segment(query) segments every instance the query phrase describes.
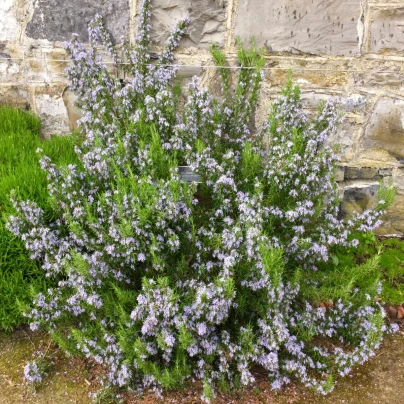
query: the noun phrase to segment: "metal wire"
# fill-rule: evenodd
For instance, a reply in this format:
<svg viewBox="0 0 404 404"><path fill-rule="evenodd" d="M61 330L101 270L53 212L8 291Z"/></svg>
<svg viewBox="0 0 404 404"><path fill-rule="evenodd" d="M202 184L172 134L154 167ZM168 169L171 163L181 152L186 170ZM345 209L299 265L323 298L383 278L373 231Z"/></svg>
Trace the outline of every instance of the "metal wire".
<svg viewBox="0 0 404 404"><path fill-rule="evenodd" d="M235 66L229 66L205 65L183 64L165 64L152 63L144 65L150 67L154 66L167 67L177 68L186 67L190 67L208 69L227 69L231 70L246 69L256 69L255 67ZM365 72L370 69L338 69L312 68L308 68L296 66L291 66L289 67L265 67L261 69L265 71L278 70L284 71L289 69L303 71L313 71L336 72L343 72L350 73ZM17 61L38 61L45 62L46 65L48 65L48 59L36 58L0 58L0 62L4 60ZM52 59L52 62L61 62L56 66L66 63L70 63L73 61L66 59ZM114 62L102 62L106 65L129 65L132 63L126 62L116 63ZM388 70L381 70L376 73L400 73L400 71Z"/></svg>

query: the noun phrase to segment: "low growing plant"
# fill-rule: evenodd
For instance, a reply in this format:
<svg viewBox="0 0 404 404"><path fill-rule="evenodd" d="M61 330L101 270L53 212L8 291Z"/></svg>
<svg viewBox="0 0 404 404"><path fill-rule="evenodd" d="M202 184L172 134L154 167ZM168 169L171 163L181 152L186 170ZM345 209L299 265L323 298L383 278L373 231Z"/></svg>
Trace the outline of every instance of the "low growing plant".
<svg viewBox="0 0 404 404"><path fill-rule="evenodd" d="M380 296L383 302L395 305L400 305L404 303L404 241L395 238L383 239L379 239L372 233L355 234L355 236L359 242L357 248L345 249L337 249L335 252L336 265L340 267L346 267L348 268L366 261L375 255L379 255L379 267L381 276L383 280L383 288Z"/></svg>
<svg viewBox="0 0 404 404"><path fill-rule="evenodd" d="M48 371L49 365L47 361L41 358L41 359L28 362L24 367L24 378L27 383L32 386L35 387L42 383L48 375Z"/></svg>
<svg viewBox="0 0 404 404"><path fill-rule="evenodd" d="M264 369L274 390L296 379L324 394L332 389L334 376L348 374L354 365L365 362L379 346L384 329L382 310L375 300L380 291L377 255L358 265L340 269L332 260L337 248L352 248L359 242L351 235L378 227L390 191L382 187L378 206L346 221L338 220L338 195L333 178L337 155L326 143L335 130L340 117L332 100L321 106L317 117L311 121L302 108L299 88L290 81L273 105L268 121L257 134L252 121L261 83L264 58L258 50L238 48L240 71L235 88L227 69L220 69L224 84L222 97L215 98L194 79L188 87L187 100L181 115L174 85L173 52L186 28L187 19L178 22L156 64L151 65L147 47L149 43L150 0L141 3L140 23L134 51L124 46L117 52L98 16L89 27L90 45L87 49L75 38L66 46L73 62L68 72L72 89L76 91L84 115L79 124L87 139L76 150L81 163L60 168L45 156L41 162L48 175L50 196L57 215L52 223L45 221L43 211L35 202L13 199L18 214L11 216L8 227L15 235L23 238L33 257L42 261L46 276L59 278L58 286L37 295L29 311L32 329L47 328L60 346L72 355L85 355L108 368L108 381L112 386L145 389L177 388L191 378L202 381L204 400L212 399L215 389L254 384L253 367ZM96 53L102 43L119 68L123 68L127 78L119 80ZM188 164L201 178L201 184L182 182L177 167ZM216 46L213 50L215 60L224 62L224 56Z"/></svg>

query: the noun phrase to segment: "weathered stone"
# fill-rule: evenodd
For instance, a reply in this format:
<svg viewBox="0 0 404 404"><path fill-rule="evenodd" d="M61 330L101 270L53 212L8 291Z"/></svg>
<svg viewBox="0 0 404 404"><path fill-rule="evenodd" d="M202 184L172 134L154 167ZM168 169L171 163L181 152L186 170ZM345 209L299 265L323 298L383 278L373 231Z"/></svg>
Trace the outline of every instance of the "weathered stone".
<svg viewBox="0 0 404 404"><path fill-rule="evenodd" d="M376 181L376 183L358 183L351 185L345 187L343 193L343 200L341 203L341 212L342 216L348 216L353 214L356 212L363 212L364 210L372 208L372 207L376 200L379 185Z"/></svg>
<svg viewBox="0 0 404 404"><path fill-rule="evenodd" d="M8 81L15 80L18 76L20 71L20 67L19 65L16 61L10 60L10 56L7 54L2 53L1 55L0 53L0 79L3 83Z"/></svg>
<svg viewBox="0 0 404 404"><path fill-rule="evenodd" d="M306 64L306 67L301 69L298 68L294 71L293 80L303 88L308 85L311 88L316 87L320 89L328 89L332 87L340 88L344 86L348 83L349 77L347 72L339 69L325 69L313 67L309 64ZM290 66L283 69L275 69L271 71L270 78L272 84L282 86L286 83Z"/></svg>
<svg viewBox="0 0 404 404"><path fill-rule="evenodd" d="M76 106L77 96L71 91L67 89L63 92L63 101L65 105L68 117L69 125L70 130L74 130L78 129L78 126L77 121L82 117L82 113L80 109Z"/></svg>
<svg viewBox="0 0 404 404"><path fill-rule="evenodd" d="M223 44L225 36L225 27L224 23L226 10L227 0L155 0L152 2L153 8L151 24L152 26L152 38L155 43L163 44L168 37L176 21L183 17L190 16L191 23L187 30L187 34L181 42L181 47L196 46L202 48L208 48L212 42Z"/></svg>
<svg viewBox="0 0 404 404"><path fill-rule="evenodd" d="M240 0L234 33L242 38L243 43L247 43L251 36L255 37L256 43L260 46L265 46L268 51L299 51L312 54L347 55L352 55L360 53L360 37L362 33L358 33L358 22L362 14L361 1L343 0L335 1L313 0L309 2L304 0L287 0L283 1L275 0L264 1L260 0Z"/></svg>
<svg viewBox="0 0 404 404"><path fill-rule="evenodd" d="M390 177L392 174L393 168L381 168L383 169L378 169L378 174L382 177Z"/></svg>
<svg viewBox="0 0 404 404"><path fill-rule="evenodd" d="M403 28L404 24L404 8L394 8L386 10L374 10L371 14L371 38L370 47L373 52L388 54L404 54L404 32Z"/></svg>
<svg viewBox="0 0 404 404"><path fill-rule="evenodd" d="M401 86L404 81L404 74L401 73L398 66L390 66L388 67L380 66L376 69L367 69L362 72L355 73L354 76L355 83L361 85L365 85L370 88L374 87L387 86L396 88Z"/></svg>
<svg viewBox="0 0 404 404"><path fill-rule="evenodd" d="M337 167L335 175L335 180L336 182L340 182L344 181L345 175L345 167L343 166L337 166Z"/></svg>
<svg viewBox="0 0 404 404"><path fill-rule="evenodd" d="M12 86L6 85L8 86L0 86L0 104L7 104L24 109L29 109L31 104L30 99L30 93L25 89L21 87L23 86L11 85Z"/></svg>
<svg viewBox="0 0 404 404"><path fill-rule="evenodd" d="M341 108L345 111L360 110L362 110L366 107L367 101L366 97L362 95L358 94L350 94L352 95L346 97L342 97L340 101L341 105Z"/></svg>
<svg viewBox="0 0 404 404"><path fill-rule="evenodd" d="M393 203L388 210L386 214L383 218L383 223L382 228L376 229L376 233L380 235L404 235L404 195L397 194L395 198Z"/></svg>
<svg viewBox="0 0 404 404"><path fill-rule="evenodd" d="M182 66L178 68L177 75L178 77L187 78L191 78L195 76L200 76L202 71L202 68L199 66L191 66L187 65L189 66Z"/></svg>
<svg viewBox="0 0 404 404"><path fill-rule="evenodd" d="M395 99L388 97L382 97L377 102L370 120L370 122L366 129L364 137L362 141L362 148L366 149L375 148L379 148L387 150L391 155L397 158L404 158L404 100Z"/></svg>
<svg viewBox="0 0 404 404"><path fill-rule="evenodd" d="M15 17L14 12L13 0L0 0L0 41L12 41L18 39L18 31L19 31L17 22Z"/></svg>
<svg viewBox="0 0 404 404"><path fill-rule="evenodd" d="M403 195L404 195L404 167L396 167L392 170L392 174L394 185L398 187L398 192Z"/></svg>
<svg viewBox="0 0 404 404"><path fill-rule="evenodd" d="M344 111L361 110L365 108L367 100L365 96L358 94L351 94L350 96L344 97L337 97L340 108ZM302 94L302 101L305 107L312 109L317 110L320 102L324 102L328 101L332 99L336 99L336 97L330 94L323 93L317 92L307 92Z"/></svg>
<svg viewBox="0 0 404 404"><path fill-rule="evenodd" d="M378 168L370 167L351 167L347 166L346 168L345 166L345 179L379 179L383 177L379 174L379 172Z"/></svg>
<svg viewBox="0 0 404 404"><path fill-rule="evenodd" d="M351 162L357 166L367 166L376 167L380 168L393 167L397 166L398 162L396 158L392 156L389 152L380 148L373 148L361 151L357 159Z"/></svg>
<svg viewBox="0 0 404 404"><path fill-rule="evenodd" d="M101 14L105 19L106 25L116 40L120 40L121 35L128 39L130 14L129 4L129 0L115 0L113 1L105 0L36 0L33 16L26 28L26 32L27 36L35 39L46 39L50 41L65 41L71 38L72 33L78 33L80 41L88 42L87 26L96 13Z"/></svg>
<svg viewBox="0 0 404 404"><path fill-rule="evenodd" d="M55 74L59 74L65 77L65 69L72 64L65 51L61 49L56 49L46 54L47 65L48 71Z"/></svg>
<svg viewBox="0 0 404 404"><path fill-rule="evenodd" d="M69 119L67 110L62 97L57 95L40 94L35 97L36 114L37 113L42 121L41 134L47 138L56 135L70 134Z"/></svg>

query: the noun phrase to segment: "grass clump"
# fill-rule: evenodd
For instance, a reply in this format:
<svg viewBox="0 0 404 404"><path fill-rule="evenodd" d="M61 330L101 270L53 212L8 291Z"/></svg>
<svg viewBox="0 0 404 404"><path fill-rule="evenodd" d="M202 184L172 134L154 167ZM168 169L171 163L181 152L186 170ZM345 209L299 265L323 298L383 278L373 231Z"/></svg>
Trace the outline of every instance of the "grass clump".
<svg viewBox="0 0 404 404"><path fill-rule="evenodd" d="M14 209L10 200L10 193L13 189L18 197L25 198L35 201L43 209L49 219L53 216L53 212L48 195L46 174L39 166L38 148L42 148L44 153L50 156L61 164L65 164L76 161L74 150L74 144L78 142L77 137L57 137L50 140L41 141L39 136L40 120L34 114L4 105L0 109L0 214L3 219L13 213ZM15 236L5 228L4 220L0 220L0 330L11 331L14 327L27 322L21 313L19 303L27 303L31 301L33 295L39 291L44 291L51 281L46 278L39 261L30 259L30 255L24 246L24 242Z"/></svg>

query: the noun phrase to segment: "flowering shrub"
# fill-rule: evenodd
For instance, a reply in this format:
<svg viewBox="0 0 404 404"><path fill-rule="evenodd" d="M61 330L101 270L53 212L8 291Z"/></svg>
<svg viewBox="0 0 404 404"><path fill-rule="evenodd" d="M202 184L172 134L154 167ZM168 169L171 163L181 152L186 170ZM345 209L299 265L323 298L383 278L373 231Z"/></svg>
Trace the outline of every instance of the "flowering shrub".
<svg viewBox="0 0 404 404"><path fill-rule="evenodd" d="M9 218L9 229L24 240L33 257L42 260L46 275L58 279L58 287L37 295L29 312L32 330L44 326L68 353L89 357L107 368L110 385L156 389L176 387L191 377L203 381L203 399L212 399L215 388L254 384L253 366L264 369L274 389L280 388L294 378L324 394L332 389L334 375L346 375L355 364L365 362L381 342L383 327L382 310L374 301L380 286L376 256L356 267L339 268L332 259L335 249L355 247L354 232L368 231L380 224L380 217L393 192L382 187L381 198L375 210L365 212L344 222L338 218L338 195L333 179L337 156L326 143L340 119L333 101L321 106L318 116L311 121L301 106L299 89L290 82L275 103L265 126L256 134L252 120L265 62L259 51L239 49L240 73L234 91L228 70L221 68L224 95L217 100L194 79L188 87L188 97L181 116L178 111L178 93L174 84L175 68L169 66L188 21L179 21L157 63L151 66L147 46L149 40L150 0L142 1L140 24L134 51L124 45L119 52L112 44L98 16L89 27L91 46L87 49L75 38L66 46L74 64L68 70L71 86L77 93L83 113L80 125L87 138L77 152L81 164L58 167L47 157L42 157L42 166L48 174L50 194L59 217L49 224L42 212L32 201L14 201L18 214ZM125 79L119 80L96 53L101 42L116 63L124 62ZM177 167L188 164L201 178L201 184L182 182ZM211 51L218 64L226 60L216 46Z"/></svg>

